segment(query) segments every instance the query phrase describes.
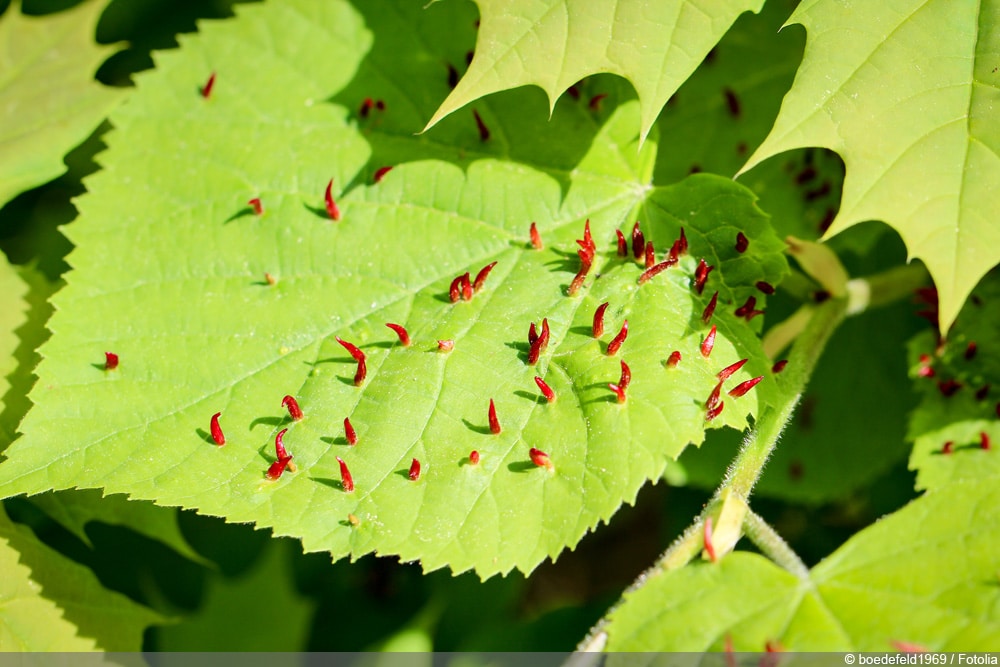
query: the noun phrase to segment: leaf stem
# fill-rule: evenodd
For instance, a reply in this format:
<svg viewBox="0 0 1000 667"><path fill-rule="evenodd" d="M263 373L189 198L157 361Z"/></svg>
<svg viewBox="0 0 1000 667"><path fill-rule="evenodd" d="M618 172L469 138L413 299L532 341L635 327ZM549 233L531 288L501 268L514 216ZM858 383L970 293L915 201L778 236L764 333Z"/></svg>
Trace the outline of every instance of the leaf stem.
<svg viewBox="0 0 1000 667"><path fill-rule="evenodd" d="M719 488L693 523L664 553L653 566L643 573L625 592L622 598L592 629L588 635L578 646L578 651L601 650L606 643L606 629L610 616L627 595L645 585L648 581L664 572L683 567L703 549L703 528L706 517L714 515L729 497L734 496L746 502L784 428L792 415L826 343L846 314L847 298L832 298L812 308L809 318L791 349L786 370L777 377L782 389L782 396L777 407L766 409L759 415L756 426L747 436L742 447ZM758 545L768 555L774 554L778 563L798 575L802 572L809 576L805 566L788 546L766 523L748 511L742 525L750 533L756 534L766 546Z"/></svg>
<svg viewBox="0 0 1000 667"><path fill-rule="evenodd" d="M743 526L747 536L767 556L778 565L802 580L809 580L809 569L801 559L766 521L751 510L745 516Z"/></svg>

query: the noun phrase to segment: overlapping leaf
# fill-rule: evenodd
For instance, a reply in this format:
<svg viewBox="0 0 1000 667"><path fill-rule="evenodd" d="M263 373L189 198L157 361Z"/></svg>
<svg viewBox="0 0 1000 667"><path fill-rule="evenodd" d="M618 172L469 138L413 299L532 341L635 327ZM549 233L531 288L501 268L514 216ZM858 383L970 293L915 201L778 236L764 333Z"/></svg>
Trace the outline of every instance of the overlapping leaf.
<svg viewBox="0 0 1000 667"><path fill-rule="evenodd" d="M744 170L781 151L806 146L824 146L841 154L847 166L842 205L830 228L831 235L871 218L886 221L902 235L911 256L925 261L940 293L942 331L947 331L973 287L1000 259L1000 232L991 214L1000 204L1000 126L995 122L1000 74L996 64L1000 48L1000 5L991 2L956 5L948 0L912 0L898 4L871 3L855 6L832 0L803 1L789 21L803 24L808 32L806 52L793 88L786 97L771 134L749 160Z"/></svg>
<svg viewBox="0 0 1000 667"><path fill-rule="evenodd" d="M491 136L482 138L471 117L450 119L423 136L414 136L447 83L448 47L468 8L446 3L426 12L406 3L310 3L300 0L246 8L236 21L210 26L178 52L161 55L157 73L143 78L133 102L116 113L102 172L89 181L80 221L66 230L76 245L67 287L59 295L33 398L36 404L0 469L0 495L91 486L265 526L338 557L376 552L482 574L532 569L605 520L684 448L703 439L706 403L719 369L743 357L751 360L724 388L761 374L765 380L741 399L722 395L726 408L710 425L739 427L778 391L756 336L761 318L748 322L733 312L751 296L766 307L756 281L779 282L786 269L779 242L747 190L727 179L701 175L667 187L650 186L656 138L637 150L638 103L631 102L597 115L585 103L560 105L550 125L537 119L533 92L500 95L479 110ZM661 260L683 225L691 248L675 267L639 286L642 264L615 255L615 228L630 230L637 217ZM597 247L595 264L578 296L567 296L587 218ZM450 302L451 280L496 260L497 265L471 301ZM297 468L273 483L263 477L274 458L274 435L283 429ZM547 317L552 341L535 366L526 364L528 325ZM718 338L708 360L698 350L709 328L700 316L716 290ZM367 355L367 379L354 387L355 364L334 337L357 343ZM632 382L623 405L607 387L620 378L622 358L632 367ZM701 296L690 287L695 266L702 256L715 267ZM323 189L332 176L342 220L332 223L324 210ZM207 433L214 412L221 412L227 445L217 448ZM306 418L293 423L280 406L285 394L297 396ZM627 318L630 332L620 354L607 356L606 346ZM609 301L603 338L592 337L593 312ZM489 433L486 406L495 399L503 433ZM554 471L531 465L531 446L549 453ZM414 344L402 347L386 322L405 324ZM337 457L349 464L357 489L345 493ZM548 405L532 379L542 375L559 397ZM527 243L529 223L537 221L545 247L537 251ZM344 439L343 418L350 417L360 440L353 448ZM219 72L211 98L197 95L210 70ZM119 353L119 368L103 370L104 351ZM265 214L256 217L244 203L259 195ZM407 478L412 458L422 463L419 481ZM684 357L676 369L664 365L674 349ZM750 239L745 254L735 248L739 230ZM378 183L371 177L381 165L395 166ZM441 338L455 341L450 354L437 350ZM479 465L467 464L472 449L481 453Z"/></svg>
<svg viewBox="0 0 1000 667"><path fill-rule="evenodd" d="M68 150L83 140L123 98L123 91L102 86L92 78L97 67L110 53L111 48L96 46L93 32L104 6L99 0L90 0L73 9L44 17L25 17L21 13L16 1L0 19L0 149L5 157L0 166L0 205L20 192L50 180L64 171L63 157Z"/></svg>
<svg viewBox="0 0 1000 667"><path fill-rule="evenodd" d="M26 528L14 525L0 506L0 570L4 573L0 580L0 651L52 651L75 652L102 649L112 651L138 651L141 647L142 633L147 626L161 620L158 615L118 594L105 589L90 570L68 559L44 545Z"/></svg>
<svg viewBox="0 0 1000 667"><path fill-rule="evenodd" d="M768 642L791 651L891 651L903 644L915 644L931 651L994 651L1000 632L1000 588L997 584L995 545L1000 536L1000 490L993 479L960 483L932 492L856 535L812 570L808 581L802 581L758 555L734 552L715 564L703 562L652 577L640 590L628 595L610 620L608 651L723 651L728 638L735 651L763 651Z"/></svg>
<svg viewBox="0 0 1000 667"><path fill-rule="evenodd" d="M995 307L1000 298L1000 276L994 270L975 290L961 312L946 342L940 345L935 332L927 331L913 338L908 345L913 383L922 400L910 418L909 437L915 442L909 465L918 472L917 485L918 489L930 489L961 480L977 480L996 476L1000 471L1000 425L996 419L1000 414L1000 351L996 347L996 333L1000 324L1000 311Z"/></svg>
<svg viewBox="0 0 1000 667"><path fill-rule="evenodd" d="M611 3L591 3L580 0L546 0L542 2L512 2L504 0L476 0L481 15L475 55L466 74L431 118L428 128L460 108L488 94L532 84L545 90L551 110L562 93L585 76L611 72L631 81L640 99L640 135L644 140L666 101L692 72L741 13L760 10L761 0L672 0L665 2L646 2L642 0L623 0Z"/></svg>
<svg viewBox="0 0 1000 667"><path fill-rule="evenodd" d="M10 387L8 377L17 366L15 354L19 341L16 331L26 319L26 312L27 305L24 301L24 297L27 292L27 286L15 270L7 261L6 257L0 254L0 414L5 406L4 396ZM0 433L0 448L10 434Z"/></svg>

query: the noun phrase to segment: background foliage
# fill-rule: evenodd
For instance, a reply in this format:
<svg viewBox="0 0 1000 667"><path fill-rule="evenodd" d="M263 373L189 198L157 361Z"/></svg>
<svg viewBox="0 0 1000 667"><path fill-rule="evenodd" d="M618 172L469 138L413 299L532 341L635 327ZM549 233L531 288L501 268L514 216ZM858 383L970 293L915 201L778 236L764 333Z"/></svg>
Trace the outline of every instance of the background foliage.
<svg viewBox="0 0 1000 667"><path fill-rule="evenodd" d="M658 2L652 14L636 1L605 17L556 1L521 8L510 2L365 3L91 2L24 2L0 14L5 158L0 176L0 451L1 648L37 650L567 650L596 623L610 650L888 649L903 641L939 651L997 648L996 476L996 277L986 273L998 260L991 212L997 205L996 7L936 2L843 12L835 2ZM748 426L765 424L793 395L797 375L771 372L775 324L829 295L782 255L785 235L816 240L830 231L828 243L852 276L875 275L872 307L845 320L828 343L751 503L803 559L797 566L758 538L736 553L657 574L619 600L623 590L702 512ZM629 235L637 219L660 260L684 227L691 249L675 267L640 286L641 263L615 256L615 229ZM764 381L707 423L705 402L720 368L743 357L751 360L724 388L759 375ZM595 238L595 265L579 295L567 296L586 219ZM496 268L470 302L450 303L451 279L496 260ZM263 479L282 428L298 469L271 483ZM528 325L545 317L554 337L536 366L526 365ZM698 351L709 329L701 315L716 290L718 340L708 361ZM334 336L358 343L368 356L369 378L354 387L354 364ZM914 293L907 258L921 258L939 290ZM624 405L609 392L623 359L635 376ZM703 295L691 290L697 260L716 266ZM207 431L209 416L221 411L228 444L216 448ZM283 394L298 395L307 418L293 423L280 405ZM331 178L343 219L328 220L322 192ZM607 344L627 318L631 329L620 354L606 355ZM336 456L350 463L358 489L344 494ZM545 376L560 397L550 405L539 397L533 376ZM592 313L607 300L606 334L591 336ZM766 315L748 320L733 314L751 295ZM504 431L490 434L485 407L495 398ZM415 343L402 347L385 322L405 323ZM545 449L555 470L532 466L529 447ZM343 437L345 415L358 427L357 448ZM538 222L545 248L528 244L529 223ZM120 368L104 371L104 351L121 355ZM419 481L407 478L412 458L423 462ZM457 341L450 355L437 352L442 337ZM737 231L750 239L745 254L735 248ZM212 72L218 76L209 98L201 90ZM950 39L927 38L944 25Z"/></svg>

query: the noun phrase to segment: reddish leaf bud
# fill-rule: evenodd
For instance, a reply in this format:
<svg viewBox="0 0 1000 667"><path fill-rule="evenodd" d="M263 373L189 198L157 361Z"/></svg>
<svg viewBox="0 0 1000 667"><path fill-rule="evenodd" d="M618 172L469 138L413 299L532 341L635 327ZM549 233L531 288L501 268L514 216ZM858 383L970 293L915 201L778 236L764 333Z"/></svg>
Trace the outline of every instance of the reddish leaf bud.
<svg viewBox="0 0 1000 667"><path fill-rule="evenodd" d="M705 551L709 557L710 561L713 563L717 562L718 558L712 541L712 517L706 517L703 527L703 539Z"/></svg>

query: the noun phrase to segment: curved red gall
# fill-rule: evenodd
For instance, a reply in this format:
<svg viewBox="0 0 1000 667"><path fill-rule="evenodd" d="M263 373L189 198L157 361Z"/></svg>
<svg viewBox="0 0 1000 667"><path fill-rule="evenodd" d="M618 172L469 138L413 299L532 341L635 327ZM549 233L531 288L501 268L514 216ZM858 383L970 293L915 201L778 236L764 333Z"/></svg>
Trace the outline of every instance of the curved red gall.
<svg viewBox="0 0 1000 667"><path fill-rule="evenodd" d="M109 371L114 370L118 367L119 363L119 357L117 354L110 352L105 352L105 361L104 370Z"/></svg>
<svg viewBox="0 0 1000 667"><path fill-rule="evenodd" d="M265 282L270 286L273 286L277 284L277 278L271 274L265 271L264 278Z"/></svg>
<svg viewBox="0 0 1000 667"><path fill-rule="evenodd" d="M669 258L648 268L641 274L637 282L641 285L647 282L654 277L676 264L677 260L671 257L667 257Z"/></svg>
<svg viewBox="0 0 1000 667"><path fill-rule="evenodd" d="M539 357L546 349L550 339L550 331L547 318L543 318L541 332L534 341L530 343L527 363L530 365L537 363ZM529 329L529 341L531 338L531 332Z"/></svg>
<svg viewBox="0 0 1000 667"><path fill-rule="evenodd" d="M703 291L709 275L714 268L714 265L708 265L702 257L697 265L694 278L695 278L694 289L700 295Z"/></svg>
<svg viewBox="0 0 1000 667"><path fill-rule="evenodd" d="M421 471L421 465L418 459L413 458L408 473L408 478L412 481L418 481L420 477Z"/></svg>
<svg viewBox="0 0 1000 667"><path fill-rule="evenodd" d="M607 97L608 93L600 93L591 97L588 103L589 109L594 112L599 112L601 108L601 102Z"/></svg>
<svg viewBox="0 0 1000 667"><path fill-rule="evenodd" d="M745 252L748 248L749 244L749 240L741 230L737 235L735 247L736 251L741 254Z"/></svg>
<svg viewBox="0 0 1000 667"><path fill-rule="evenodd" d="M665 365L669 368L675 368L680 362L682 358L681 352L676 350L671 353Z"/></svg>
<svg viewBox="0 0 1000 667"><path fill-rule="evenodd" d="M497 265L496 261L488 264L481 269L477 274L473 282L473 292L477 292L480 291L492 269Z"/></svg>
<svg viewBox="0 0 1000 667"><path fill-rule="evenodd" d="M260 198L251 198L247 203L252 209L255 215L259 216L263 215L263 208L262 203Z"/></svg>
<svg viewBox="0 0 1000 667"><path fill-rule="evenodd" d="M949 398L962 388L963 384L959 381L953 378L946 380L940 380L938 383L939 390L944 397Z"/></svg>
<svg viewBox="0 0 1000 667"><path fill-rule="evenodd" d="M341 457L335 457L339 465L341 477L341 483L343 491L349 493L354 491L355 485L351 474L347 465Z"/></svg>
<svg viewBox="0 0 1000 667"><path fill-rule="evenodd" d="M549 403L554 402L556 398L554 391L551 388L541 377L535 375L534 380L540 391Z"/></svg>
<svg viewBox="0 0 1000 667"><path fill-rule="evenodd" d="M954 441L946 441L942 447L941 452L942 454L947 455L951 454L953 451Z"/></svg>
<svg viewBox="0 0 1000 667"><path fill-rule="evenodd" d="M411 340L407 331L404 326L394 323L386 323L386 326L396 333L400 343L405 347L411 346Z"/></svg>
<svg viewBox="0 0 1000 667"><path fill-rule="evenodd" d="M980 434L980 445L981 449L986 450L991 450L991 441L989 435L983 430Z"/></svg>
<svg viewBox="0 0 1000 667"><path fill-rule="evenodd" d="M209 77L204 86L200 90L201 94L204 99L209 99L212 93L216 79L216 72L212 72Z"/></svg>
<svg viewBox="0 0 1000 667"><path fill-rule="evenodd" d="M626 403L626 393L625 389L619 385L614 383L608 383L608 388L616 395L617 403Z"/></svg>
<svg viewBox="0 0 1000 667"><path fill-rule="evenodd" d="M760 291L766 295L773 295L775 292L775 287L769 283L765 281L759 281L755 283L755 287Z"/></svg>
<svg viewBox="0 0 1000 667"><path fill-rule="evenodd" d="M726 380L738 371L748 362L747 357L724 368L717 375L717 377L721 382Z"/></svg>
<svg viewBox="0 0 1000 667"><path fill-rule="evenodd" d="M609 344L606 352L608 356L614 356L619 350L626 339L628 334L628 320L625 320L622 327L617 335L612 340Z"/></svg>
<svg viewBox="0 0 1000 667"><path fill-rule="evenodd" d="M655 252L654 247L652 241L647 241L645 246L644 253L644 264L645 268L651 268L655 263Z"/></svg>
<svg viewBox="0 0 1000 667"><path fill-rule="evenodd" d="M487 126L476 109L472 110L481 142L485 142L489 140L490 136L490 132Z"/></svg>
<svg viewBox="0 0 1000 667"><path fill-rule="evenodd" d="M532 221L529 231L530 242L532 247L536 250L541 250L544 246L539 232L536 223Z"/></svg>
<svg viewBox="0 0 1000 667"><path fill-rule="evenodd" d="M276 457L278 460L291 458L286 449L283 442L283 438L289 429L285 428L277 433L275 439L275 445Z"/></svg>
<svg viewBox="0 0 1000 667"><path fill-rule="evenodd" d="M480 460L480 453L476 450L472 450L469 455L469 464L473 465L477 465Z"/></svg>
<svg viewBox="0 0 1000 667"><path fill-rule="evenodd" d="M538 335L535 323L531 321L529 328L528 335L528 339L529 347L535 344L538 338Z"/></svg>
<svg viewBox="0 0 1000 667"><path fill-rule="evenodd" d="M365 360L365 353L361 350L357 346L338 337L334 338L350 355L353 359L360 362Z"/></svg>
<svg viewBox="0 0 1000 667"><path fill-rule="evenodd" d="M708 359L714 347L717 331L717 327L713 325L701 344L700 349L702 356Z"/></svg>
<svg viewBox="0 0 1000 667"><path fill-rule="evenodd" d="M631 371L627 363L623 360L620 361L621 369L621 373L618 385L624 392L630 384L632 376Z"/></svg>
<svg viewBox="0 0 1000 667"><path fill-rule="evenodd" d="M706 411L706 422L714 420L723 410L724 406L724 402L719 402L716 406Z"/></svg>
<svg viewBox="0 0 1000 667"><path fill-rule="evenodd" d="M383 166L376 171L373 176L373 183L380 183L384 176L392 170L394 166Z"/></svg>
<svg viewBox="0 0 1000 667"><path fill-rule="evenodd" d="M361 386L365 381L367 373L366 361L363 358L359 360L358 359L356 372L353 381L355 386Z"/></svg>
<svg viewBox="0 0 1000 667"><path fill-rule="evenodd" d="M492 434L497 435L501 433L502 429L498 419L494 400L491 398L489 403L488 414L489 427Z"/></svg>
<svg viewBox="0 0 1000 667"><path fill-rule="evenodd" d="M455 345L455 340L450 339L437 340L438 347L438 351L447 353L453 350Z"/></svg>
<svg viewBox="0 0 1000 667"><path fill-rule="evenodd" d="M554 466L549 456L543 451L533 447L529 451L529 456L533 464L539 467L543 467L549 470L553 470Z"/></svg>
<svg viewBox="0 0 1000 667"><path fill-rule="evenodd" d="M677 241L677 248L678 256L682 256L686 254L688 250L688 242L686 237L684 228L682 226L680 229L679 237Z"/></svg>
<svg viewBox="0 0 1000 667"><path fill-rule="evenodd" d="M710 412L718 406L723 383L721 381L716 384L706 401L705 407L708 412Z"/></svg>
<svg viewBox="0 0 1000 667"><path fill-rule="evenodd" d="M592 336L596 339L601 337L604 332L604 316L606 311L609 306L609 302L604 302L596 308L593 318L592 331Z"/></svg>
<svg viewBox="0 0 1000 667"><path fill-rule="evenodd" d="M701 317L702 321L707 325L709 323L713 315L717 304L718 296L718 291L715 291L710 301L704 310Z"/></svg>
<svg viewBox="0 0 1000 667"><path fill-rule="evenodd" d="M464 301L471 301L473 294L472 284L469 271L459 277L461 287L462 297Z"/></svg>
<svg viewBox="0 0 1000 667"><path fill-rule="evenodd" d="M339 221L341 218L341 213L333 197L332 189L334 181L331 178L325 190L324 199L325 207L329 217L334 221Z"/></svg>
<svg viewBox="0 0 1000 667"><path fill-rule="evenodd" d="M763 379L763 376L757 376L757 377L744 381L729 391L729 395L735 398L741 397L747 393Z"/></svg>
<svg viewBox="0 0 1000 667"><path fill-rule="evenodd" d="M367 118L371 110L374 106L374 102L371 97L366 97L362 102L359 108L358 115L362 118Z"/></svg>
<svg viewBox="0 0 1000 667"><path fill-rule="evenodd" d="M266 477L270 480L274 481L280 478L283 473L290 465L292 457L290 455L289 457L277 460L270 465L266 473Z"/></svg>
<svg viewBox="0 0 1000 667"><path fill-rule="evenodd" d="M225 445L226 442L225 437L220 425L219 420L222 413L217 411L212 417L210 423L211 436L216 445L220 446Z"/></svg>
<svg viewBox="0 0 1000 667"><path fill-rule="evenodd" d="M628 247L626 239L624 233L620 230L616 229L617 243L617 256L622 257L628 257Z"/></svg>
<svg viewBox="0 0 1000 667"><path fill-rule="evenodd" d="M985 399L988 395L990 391L991 385L989 384L985 384L976 391L975 396L976 400L981 401Z"/></svg>
<svg viewBox="0 0 1000 667"><path fill-rule="evenodd" d="M640 228L640 224L637 220L633 227L632 234L632 251L635 260L642 259L645 248L645 241L644 236Z"/></svg>
<svg viewBox="0 0 1000 667"><path fill-rule="evenodd" d="M976 356L977 350L977 343L971 340L968 344L964 353L964 358L967 360L972 360Z"/></svg>
<svg viewBox="0 0 1000 667"><path fill-rule="evenodd" d="M456 276L451 283L449 287L449 298L452 303L456 303L461 300L462 294L462 281L461 283L462 276Z"/></svg>
<svg viewBox="0 0 1000 667"><path fill-rule="evenodd" d="M774 363L772 367L772 373L775 374L781 373L786 367L788 363L788 359L783 359Z"/></svg>
<svg viewBox="0 0 1000 667"><path fill-rule="evenodd" d="M344 428L346 440L350 446L355 446L359 440L355 429L350 421L349 417L345 417L344 422Z"/></svg>
<svg viewBox="0 0 1000 667"><path fill-rule="evenodd" d="M296 421L303 419L303 413L296 399L290 395L286 395L283 399L281 405L287 409L291 418Z"/></svg>

